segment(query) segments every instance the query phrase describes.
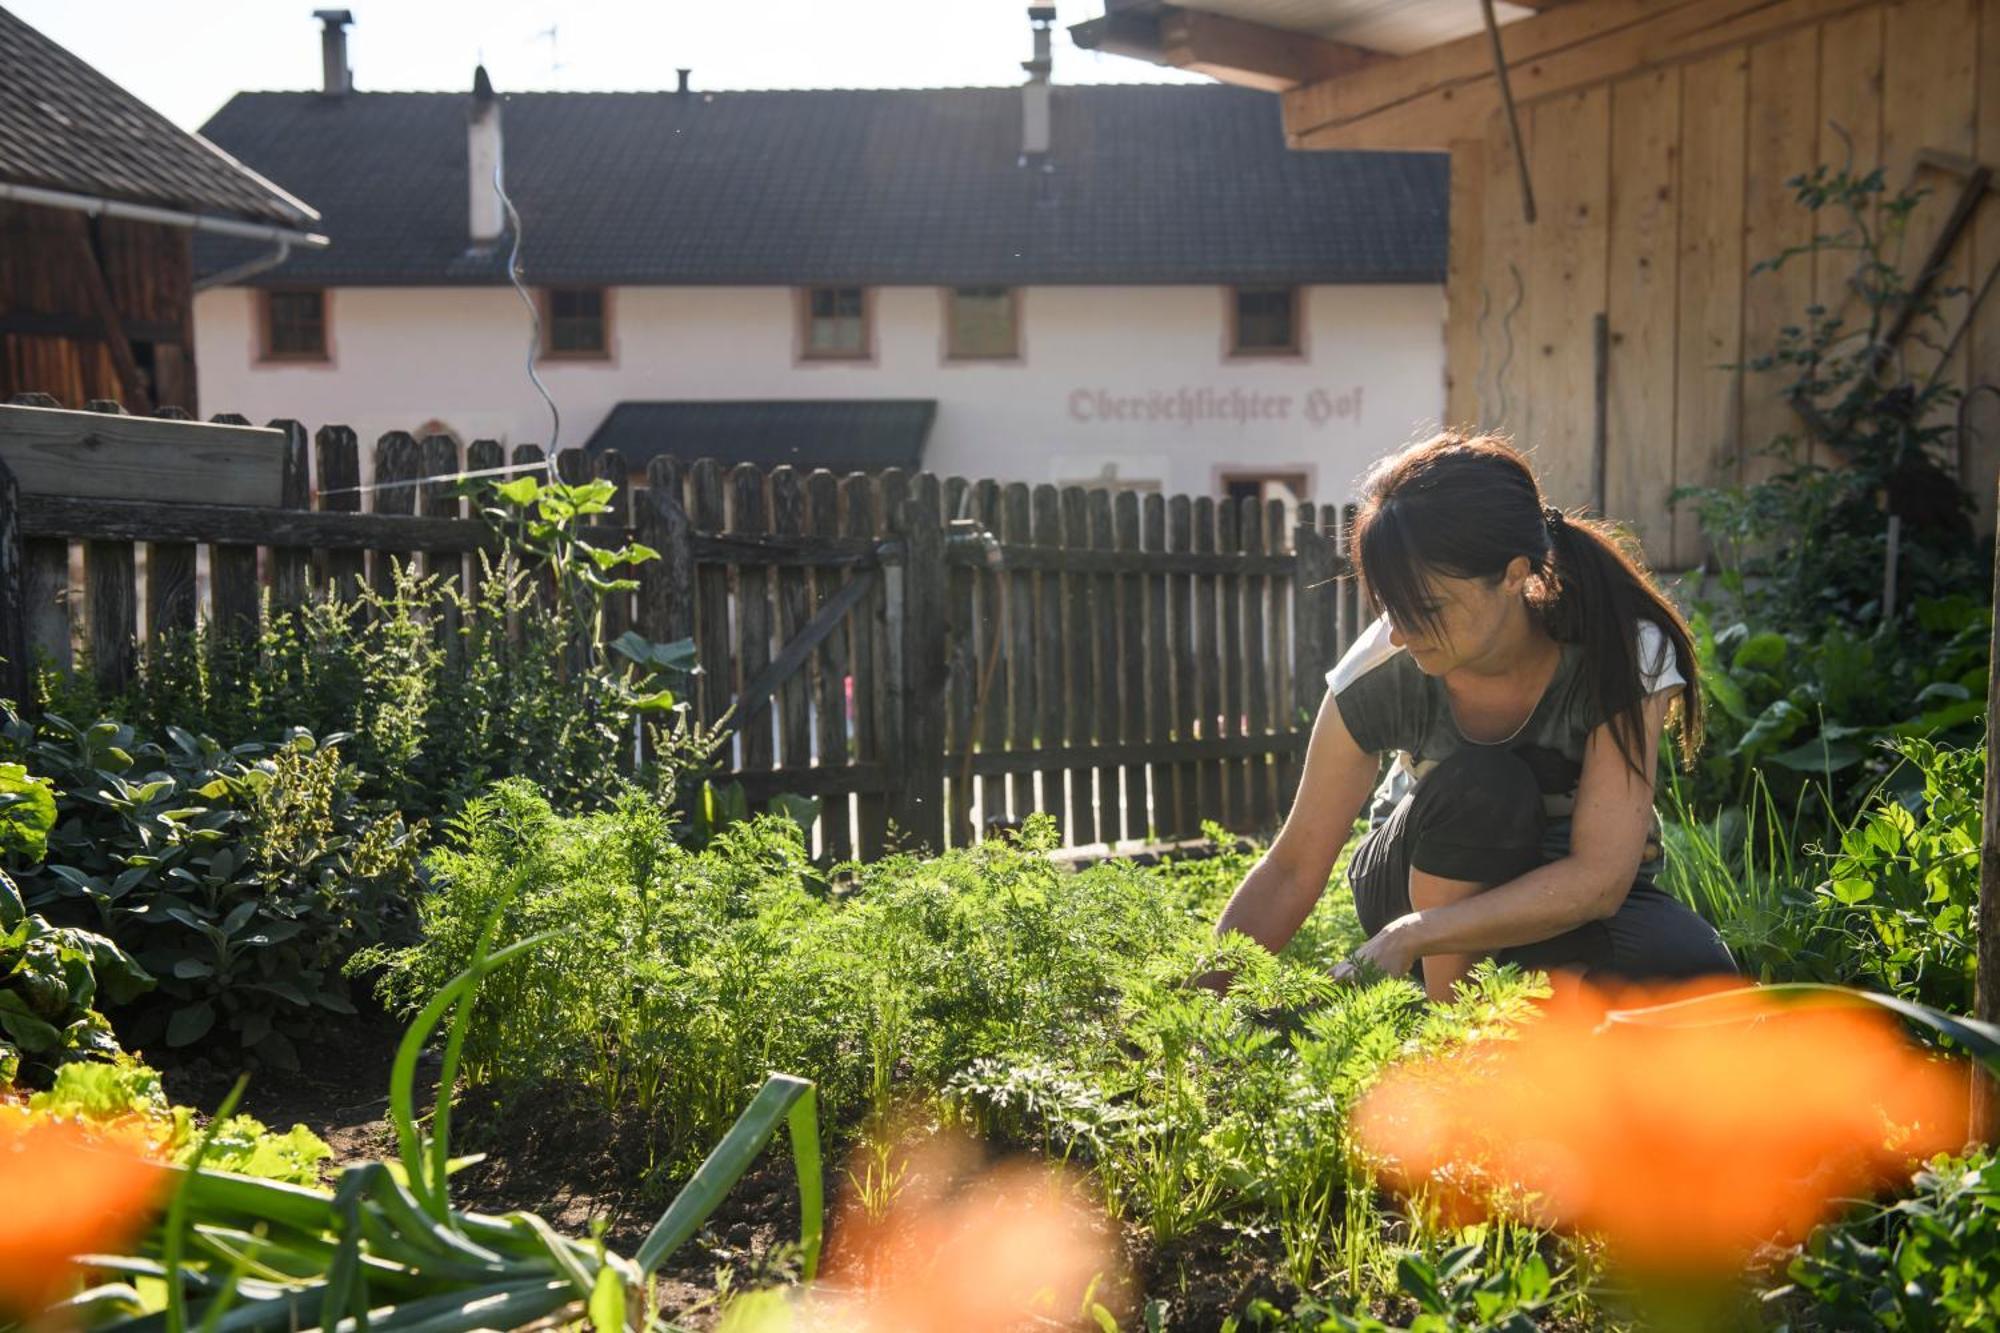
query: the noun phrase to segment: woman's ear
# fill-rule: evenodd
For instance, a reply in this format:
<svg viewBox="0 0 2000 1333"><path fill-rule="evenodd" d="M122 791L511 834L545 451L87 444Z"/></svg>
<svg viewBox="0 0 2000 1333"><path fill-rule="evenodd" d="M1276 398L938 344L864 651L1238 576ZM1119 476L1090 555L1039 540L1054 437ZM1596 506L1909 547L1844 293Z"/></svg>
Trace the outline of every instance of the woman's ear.
<svg viewBox="0 0 2000 1333"><path fill-rule="evenodd" d="M1522 593L1528 580L1533 575L1534 566L1526 556L1516 555L1508 564L1503 572L1503 588L1510 596Z"/></svg>

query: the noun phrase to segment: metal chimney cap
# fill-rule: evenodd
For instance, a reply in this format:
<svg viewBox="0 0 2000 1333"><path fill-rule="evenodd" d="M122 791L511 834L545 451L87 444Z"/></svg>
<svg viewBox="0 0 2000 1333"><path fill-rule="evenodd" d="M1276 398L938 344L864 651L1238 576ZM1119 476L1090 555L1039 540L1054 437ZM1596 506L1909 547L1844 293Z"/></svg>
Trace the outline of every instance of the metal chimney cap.
<svg viewBox="0 0 2000 1333"><path fill-rule="evenodd" d="M496 95L488 74L483 64L476 65L472 91L474 99L482 102L494 100Z"/></svg>
<svg viewBox="0 0 2000 1333"><path fill-rule="evenodd" d="M677 93L688 93L690 89L691 68L676 68L678 79Z"/></svg>
<svg viewBox="0 0 2000 1333"><path fill-rule="evenodd" d="M1052 5L1033 5L1028 8L1028 16L1031 22L1053 23L1056 19L1056 7Z"/></svg>
<svg viewBox="0 0 2000 1333"><path fill-rule="evenodd" d="M343 9L323 9L314 11L313 17L328 25L348 26L353 25L356 21L351 11Z"/></svg>

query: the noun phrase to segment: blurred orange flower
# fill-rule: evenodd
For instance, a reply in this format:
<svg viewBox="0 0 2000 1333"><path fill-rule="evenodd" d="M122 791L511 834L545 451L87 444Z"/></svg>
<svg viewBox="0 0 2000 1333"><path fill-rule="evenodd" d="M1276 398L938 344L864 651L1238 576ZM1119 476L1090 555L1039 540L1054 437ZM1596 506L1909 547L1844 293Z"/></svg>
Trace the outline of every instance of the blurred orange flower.
<svg viewBox="0 0 2000 1333"><path fill-rule="evenodd" d="M1712 983L1612 993L1571 982L1513 1039L1487 1042L1394 1069L1362 1100L1353 1128L1361 1145L1405 1193L1427 1187L1455 1221L1484 1214L1511 1191L1542 1224L1603 1234L1616 1256L1635 1269L1671 1273L1737 1269L1761 1243L1799 1240L1841 1198L1880 1188L1917 1158L1963 1147L1969 1136L1968 1070L1915 1049L1890 1016L1848 1001L1769 1000L1751 987L1727 1003L1726 1021L1608 1022L1606 1013L1672 1002L1717 989Z"/></svg>
<svg viewBox="0 0 2000 1333"><path fill-rule="evenodd" d="M1077 1316L1094 1283L1110 1286L1116 1256L1103 1210L1092 1207L1067 1176L1041 1163L1020 1162L982 1167L976 1149L957 1139L938 1139L913 1153L894 1201L878 1218L852 1196L839 1208L819 1282L794 1311L791 1327L857 1333L1000 1333L1041 1317L1067 1322Z"/></svg>
<svg viewBox="0 0 2000 1333"><path fill-rule="evenodd" d="M4 1181L7 1203L0 1211L0 1310L29 1314L64 1296L75 1275L74 1255L119 1251L137 1236L160 1202L165 1182L158 1164L72 1124L30 1119L16 1107L0 1107L0 1181Z"/></svg>

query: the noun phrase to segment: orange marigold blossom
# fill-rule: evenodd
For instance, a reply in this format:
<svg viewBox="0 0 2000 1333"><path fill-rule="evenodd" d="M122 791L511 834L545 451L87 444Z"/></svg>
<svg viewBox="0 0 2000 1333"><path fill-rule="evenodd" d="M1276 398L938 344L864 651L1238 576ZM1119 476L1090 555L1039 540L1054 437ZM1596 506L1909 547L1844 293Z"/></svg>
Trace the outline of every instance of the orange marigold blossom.
<svg viewBox="0 0 2000 1333"><path fill-rule="evenodd" d="M1672 1002L1716 990L1716 983L1610 991L1571 981L1561 984L1540 1015L1509 1040L1486 1041L1393 1069L1361 1100L1353 1126L1358 1141L1399 1190L1430 1192L1453 1220L1468 1221L1496 1210L1495 1198L1512 1192L1542 1224L1601 1234L1616 1258L1635 1269L1667 1273L1730 1272L1763 1243L1800 1240L1840 1199L1882 1188L1918 1158L1964 1146L1969 1136L1967 1069L1914 1048L1890 1015L1850 1002L1767 999L1750 987L1728 1005L1727 1021L1608 1022L1607 1013Z"/></svg>
<svg viewBox="0 0 2000 1333"><path fill-rule="evenodd" d="M0 1211L0 1308L19 1314L32 1313L64 1295L76 1276L75 1255L119 1251L135 1239L160 1205L166 1182L160 1166L117 1142L70 1123L33 1118L16 1106L0 1106L0 1182L4 1182L7 1204Z"/></svg>
<svg viewBox="0 0 2000 1333"><path fill-rule="evenodd" d="M976 1148L950 1137L934 1140L913 1151L894 1200L878 1218L851 1194L837 1209L820 1281L789 1313L788 1328L862 1333L1001 1333L1049 1317L1065 1320L1075 1316L1092 1284L1111 1285L1116 1260L1102 1210L1091 1207L1068 1175L1041 1163L1018 1161L982 1167Z"/></svg>

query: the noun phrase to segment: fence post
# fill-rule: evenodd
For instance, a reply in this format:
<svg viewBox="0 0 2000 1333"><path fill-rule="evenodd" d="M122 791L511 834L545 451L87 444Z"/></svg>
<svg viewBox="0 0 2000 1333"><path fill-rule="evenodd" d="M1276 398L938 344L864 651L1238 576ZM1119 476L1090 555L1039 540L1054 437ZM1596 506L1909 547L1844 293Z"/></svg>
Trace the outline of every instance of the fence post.
<svg viewBox="0 0 2000 1333"><path fill-rule="evenodd" d="M1335 555L1331 542L1318 526L1316 506L1309 502L1301 505L1295 537L1295 668L1293 676L1297 707L1309 717L1316 715L1325 687L1325 673L1332 665L1330 650L1336 644L1338 615Z"/></svg>
<svg viewBox="0 0 2000 1333"><path fill-rule="evenodd" d="M941 492L937 477L922 473L911 480L910 497L891 514L891 530L904 544L899 671L894 672L895 704L901 718L901 751L888 756L898 775L891 797L891 818L901 828L911 847L942 851L945 845L943 800L946 687L947 683L945 595L947 578L944 556Z"/></svg>
<svg viewBox="0 0 2000 1333"><path fill-rule="evenodd" d="M19 525L18 487L11 469L0 460L0 694L24 711L29 707L29 671L23 553Z"/></svg>
<svg viewBox="0 0 2000 1333"><path fill-rule="evenodd" d="M279 418L267 422L268 426L286 432L286 450L282 473L280 505L286 509L305 510L310 509L310 480L307 431L303 424L293 419ZM275 612L295 612L305 604L308 594L310 555L306 550L296 547L272 547L271 552L271 601ZM149 552L149 557L159 549L155 545Z"/></svg>
<svg viewBox="0 0 2000 1333"><path fill-rule="evenodd" d="M1989 1023L2000 1021L2000 729L1993 721L2000 713L2000 673L1989 672L1985 768L1982 797L1982 833L1979 865L1974 1012L1977 1019ZM1995 1127L1996 1091L1992 1077L1975 1071L1973 1076L1971 1129L1975 1137L1989 1141ZM1989 641L1989 663L2000 650L2000 614L1995 615ZM2000 548L1996 548L1993 579L1996 593L2000 593Z"/></svg>
<svg viewBox="0 0 2000 1333"><path fill-rule="evenodd" d="M84 544L85 607L87 638L93 672L99 684L114 693L130 683L135 673L137 612L135 543L128 541L89 540ZM89 411L122 416L123 408L111 400L90 400Z"/></svg>
<svg viewBox="0 0 2000 1333"><path fill-rule="evenodd" d="M648 462L647 487L634 498L635 540L660 552L660 559L639 566L638 631L649 640L667 644L693 635L693 592L694 564L691 552L689 519L683 503L683 474L675 459L662 455Z"/></svg>
<svg viewBox="0 0 2000 1333"><path fill-rule="evenodd" d="M45 654L52 668L68 672L74 663L72 641L74 634L69 542L65 537L22 540L22 592L30 652ZM12 405L56 408L62 405L51 395L33 392L16 393L8 400Z"/></svg>

